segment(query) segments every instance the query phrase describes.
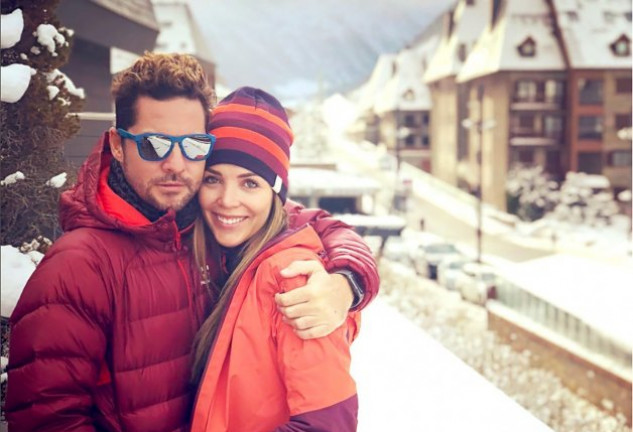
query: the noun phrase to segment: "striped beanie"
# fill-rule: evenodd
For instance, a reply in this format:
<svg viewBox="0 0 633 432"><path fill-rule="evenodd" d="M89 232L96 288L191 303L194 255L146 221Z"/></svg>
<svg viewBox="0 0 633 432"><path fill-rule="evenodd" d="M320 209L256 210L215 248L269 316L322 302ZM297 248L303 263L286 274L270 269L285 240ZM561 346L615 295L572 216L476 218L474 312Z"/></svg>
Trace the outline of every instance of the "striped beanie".
<svg viewBox="0 0 633 432"><path fill-rule="evenodd" d="M288 186L289 150L293 140L293 134L284 108L276 98L262 90L250 87L241 87L222 99L213 110L209 127L209 133L215 135L216 141L213 151L207 162L207 166L226 163L240 166L249 170L265 179L284 202L286 201Z"/></svg>

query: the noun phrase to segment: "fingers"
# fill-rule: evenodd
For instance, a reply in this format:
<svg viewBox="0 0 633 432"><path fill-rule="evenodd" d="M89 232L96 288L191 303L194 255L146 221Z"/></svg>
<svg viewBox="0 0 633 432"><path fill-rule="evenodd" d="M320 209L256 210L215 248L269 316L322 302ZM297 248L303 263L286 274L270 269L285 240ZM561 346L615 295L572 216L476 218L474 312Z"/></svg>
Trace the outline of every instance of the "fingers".
<svg viewBox="0 0 633 432"><path fill-rule="evenodd" d="M326 336L331 333L335 329L325 325L322 325L303 330L295 330L295 334L300 338L305 340L318 338Z"/></svg>
<svg viewBox="0 0 633 432"><path fill-rule="evenodd" d="M325 271L324 267L319 261L315 260L299 260L291 262L291 264L280 272L281 276L288 278L293 277L299 275L310 275L316 272L321 271Z"/></svg>
<svg viewBox="0 0 633 432"><path fill-rule="evenodd" d="M297 289L284 293L279 293L275 294L275 301L279 307L288 307L301 304L306 302L310 300L313 296L308 290L304 289Z"/></svg>

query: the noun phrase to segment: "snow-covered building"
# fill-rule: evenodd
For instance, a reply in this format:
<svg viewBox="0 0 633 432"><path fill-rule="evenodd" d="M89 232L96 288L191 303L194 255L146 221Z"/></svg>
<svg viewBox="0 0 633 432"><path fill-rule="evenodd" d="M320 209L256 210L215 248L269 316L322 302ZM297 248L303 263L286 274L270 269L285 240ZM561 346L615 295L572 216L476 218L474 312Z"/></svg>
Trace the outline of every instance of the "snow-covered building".
<svg viewBox="0 0 633 432"><path fill-rule="evenodd" d="M423 78L430 89L433 107L431 118L431 139L434 145L431 151L432 174L451 184L459 184L457 173L457 164L467 158L466 131L460 124L467 116L467 100L468 86L456 84L456 77L468 55L485 26L490 8L490 0L461 0L443 15L442 20L441 40L429 63Z"/></svg>
<svg viewBox="0 0 633 432"><path fill-rule="evenodd" d="M500 1L493 2L487 21L487 25L457 76L458 83L468 86L469 119L472 126L467 137L465 158L458 167L458 177L472 190L478 188L479 154L482 168L481 178L484 200L502 209L506 208L504 185L508 169L515 162L544 166L547 172L560 176L565 170L562 164L562 154L565 149L565 92L566 84L565 65L560 41L555 35L555 22L550 8L545 0L539 0L534 2Z"/></svg>
<svg viewBox="0 0 633 432"><path fill-rule="evenodd" d="M390 53L380 55L368 80L356 91L350 97L356 102L358 109L358 113L357 122L347 131L356 138L378 144L380 140L379 119L373 109L376 102L378 94L388 81L393 74L393 64L396 58L396 54Z"/></svg>
<svg viewBox="0 0 633 432"><path fill-rule="evenodd" d="M392 75L377 95L373 110L379 119L380 141L385 144L389 152L395 155L397 160L409 163L429 172L431 167L430 156L430 118L431 100L428 88L421 78L429 55L433 52L439 38L435 35L431 35L417 46L403 50L397 55L392 64Z"/></svg>
<svg viewBox="0 0 633 432"><path fill-rule="evenodd" d="M468 3L473 7L482 2L488 4L484 28L456 74L456 84L468 97L459 105L468 110L465 122L461 116L443 118L434 111L442 108L441 102L435 103L432 115L441 131L465 125L470 127L465 138L458 146L457 157L437 149L439 161L433 164L435 175L451 183L472 191L482 185L483 199L501 209L507 208L504 186L509 168L516 162L543 166L547 172L560 179L568 170L607 175L616 192L631 188L631 141L619 138L618 132L631 126L631 3L626 0L542 0L526 2L512 0L476 1L460 1L453 14ZM441 164L441 158L454 159L454 165L449 161ZM427 81L437 78L428 74Z"/></svg>
<svg viewBox="0 0 633 432"><path fill-rule="evenodd" d="M58 4L57 15L62 24L74 31L74 39L71 57L61 71L72 77L76 85L83 88L86 92L80 131L65 144L64 152L67 159L77 165L81 164L90 152L103 132L112 125L113 111L110 93L112 61L111 48L115 47L140 56L144 51L153 49L159 29L150 0L66 0Z"/></svg>
<svg viewBox="0 0 633 432"><path fill-rule="evenodd" d="M631 188L631 140L630 136L631 120L631 69L632 65L631 50L631 17L632 5L629 0L552 0L565 53L568 71L568 110L567 115L569 143L567 163L570 170L605 175L616 193ZM618 132L629 129L628 138Z"/></svg>
<svg viewBox="0 0 633 432"><path fill-rule="evenodd" d="M428 88L421 78L439 40L438 31L440 27L433 24L410 45L396 54L384 54L380 56L368 81L351 96L356 102L360 113L351 133L358 138L362 138L375 144L382 144L400 161L404 161L430 172L430 116L431 100Z"/></svg>
<svg viewBox="0 0 633 432"><path fill-rule="evenodd" d="M154 50L158 52L191 54L199 61L206 73L211 87L215 87L216 69L212 53L200 30L199 25L193 18L188 0L152 0L155 14L160 30Z"/></svg>

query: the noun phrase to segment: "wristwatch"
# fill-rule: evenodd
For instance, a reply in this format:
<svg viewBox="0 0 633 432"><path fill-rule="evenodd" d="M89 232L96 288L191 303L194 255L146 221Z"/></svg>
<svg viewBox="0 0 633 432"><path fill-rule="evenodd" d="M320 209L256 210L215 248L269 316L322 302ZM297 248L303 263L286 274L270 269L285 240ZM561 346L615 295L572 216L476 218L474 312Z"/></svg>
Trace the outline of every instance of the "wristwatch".
<svg viewBox="0 0 633 432"><path fill-rule="evenodd" d="M350 310L354 310L362 301L364 298L364 290L360 283L358 282L357 277L353 271L346 269L341 269L333 272L336 274L340 274L345 276L351 288L353 295L353 301Z"/></svg>

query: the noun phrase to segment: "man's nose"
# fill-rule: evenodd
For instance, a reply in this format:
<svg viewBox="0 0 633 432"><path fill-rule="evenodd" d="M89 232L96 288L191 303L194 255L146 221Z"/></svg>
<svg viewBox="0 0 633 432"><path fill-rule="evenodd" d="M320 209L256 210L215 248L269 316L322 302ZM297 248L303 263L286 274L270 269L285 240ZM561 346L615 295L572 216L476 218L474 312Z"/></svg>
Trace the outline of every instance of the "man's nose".
<svg viewBox="0 0 633 432"><path fill-rule="evenodd" d="M184 172L187 160L182 153L179 144L174 144L174 148L170 154L162 163L162 167L166 172L175 173L179 173Z"/></svg>

